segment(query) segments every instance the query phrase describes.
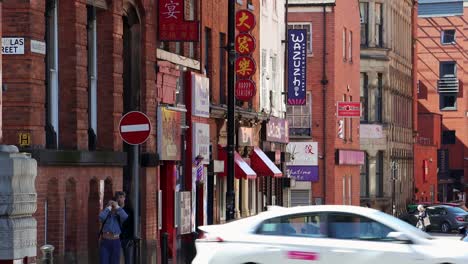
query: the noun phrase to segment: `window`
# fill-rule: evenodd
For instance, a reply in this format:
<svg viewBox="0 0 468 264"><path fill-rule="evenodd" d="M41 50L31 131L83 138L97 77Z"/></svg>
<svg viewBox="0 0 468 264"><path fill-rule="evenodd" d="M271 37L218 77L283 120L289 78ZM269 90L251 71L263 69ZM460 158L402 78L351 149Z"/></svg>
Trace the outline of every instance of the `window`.
<svg viewBox="0 0 468 264"><path fill-rule="evenodd" d="M269 88L268 84L271 77L268 71L268 67L267 58L268 54L267 50L263 49L261 51L261 66L262 70L261 91L261 95L260 99L261 109L268 113L271 111L270 102L270 95Z"/></svg>
<svg viewBox="0 0 468 264"><path fill-rule="evenodd" d="M330 213L328 217L329 229L329 235L331 238L342 239L362 240L383 241L392 241L395 240L391 238L387 238L387 235L394 230L380 223L365 217L358 215L343 213Z"/></svg>
<svg viewBox="0 0 468 264"><path fill-rule="evenodd" d="M440 103L440 110L457 110L457 93L439 93Z"/></svg>
<svg viewBox="0 0 468 264"><path fill-rule="evenodd" d="M211 80L212 72L212 35L211 37L212 32L210 28L206 27L205 26L204 43L204 68L206 76ZM210 100L212 103L213 99L213 85L210 85Z"/></svg>
<svg viewBox="0 0 468 264"><path fill-rule="evenodd" d="M452 78L456 77L456 62L452 61L448 62L440 62L440 77L443 78Z"/></svg>
<svg viewBox="0 0 468 264"><path fill-rule="evenodd" d="M375 121L378 122L382 122L382 108L383 108L382 104L382 100L383 80L383 75L382 73L378 73L378 80L377 87L375 91L375 104L376 102L375 111Z"/></svg>
<svg viewBox="0 0 468 264"><path fill-rule="evenodd" d="M271 69L271 78L272 89L273 95L271 99L272 101L271 103L274 109L279 110L280 110L281 102L281 96L280 92L279 95L277 92L279 87L280 87L277 83L277 56L276 54L272 54L272 51L270 51L271 56L270 59L271 65L270 63Z"/></svg>
<svg viewBox="0 0 468 264"><path fill-rule="evenodd" d="M289 23L288 25L288 29L306 29L307 31L307 52L308 54L312 54L312 24L308 23Z"/></svg>
<svg viewBox="0 0 468 264"><path fill-rule="evenodd" d="M442 136L442 144L455 144L456 142L456 131L454 130L445 130L447 131L443 131Z"/></svg>
<svg viewBox="0 0 468 264"><path fill-rule="evenodd" d="M453 29L451 30L445 30L441 31L441 40L442 44L455 44L455 32L457 32Z"/></svg>
<svg viewBox="0 0 468 264"><path fill-rule="evenodd" d="M226 80L227 76L226 65L227 64L226 57L226 51L224 48L226 45L226 34L224 33L220 33L219 36L219 67L220 67L219 72L219 76L220 98L220 103L222 104L226 104L227 78Z"/></svg>
<svg viewBox="0 0 468 264"><path fill-rule="evenodd" d="M345 27L343 30L342 42L343 56L343 61L346 61L346 53L347 51L346 46L347 30Z"/></svg>
<svg viewBox="0 0 468 264"><path fill-rule="evenodd" d="M366 152L365 155L364 165L361 166L360 175L360 196L363 197L369 197L369 160L368 155Z"/></svg>
<svg viewBox="0 0 468 264"><path fill-rule="evenodd" d="M369 6L367 2L361 2L360 5L360 16L361 22L360 20L361 30L360 28L361 34L360 45L364 47L367 47L368 45L368 37L369 33L368 26L368 6Z"/></svg>
<svg viewBox="0 0 468 264"><path fill-rule="evenodd" d="M87 10L87 30L88 62L88 73L89 91L88 122L89 126L88 131L88 150L96 150L97 128L97 40L96 17L96 7L87 5Z"/></svg>
<svg viewBox="0 0 468 264"><path fill-rule="evenodd" d="M353 56L352 52L353 52L352 44L353 40L353 32L351 31L349 32L348 45L349 52L348 57L350 62L354 61L353 60L352 56Z"/></svg>
<svg viewBox="0 0 468 264"><path fill-rule="evenodd" d="M360 78L360 93L361 111L361 115L360 119L361 123L364 123L368 121L368 77L367 73L361 73Z"/></svg>
<svg viewBox="0 0 468 264"><path fill-rule="evenodd" d="M311 125L311 110L312 102L310 93L307 93L306 100L306 104L297 106L287 106L287 114L288 118L289 128L290 137L294 137L298 138L303 137L308 137L308 138L312 136Z"/></svg>
<svg viewBox="0 0 468 264"><path fill-rule="evenodd" d="M288 236L297 237L302 237L323 238L327 236L327 225L323 214L318 213L316 214L308 214L294 215L275 218L267 220L263 222L257 231L257 234L264 235Z"/></svg>
<svg viewBox="0 0 468 264"><path fill-rule="evenodd" d="M376 157L376 196L379 197L383 197L384 195L384 191L383 187L384 183L384 156L382 151L378 151Z"/></svg>
<svg viewBox="0 0 468 264"><path fill-rule="evenodd" d="M46 46L47 50L46 55L46 64L47 98L46 105L47 109L46 124L46 148L57 148L59 139L59 91L58 68L58 2L54 0L47 1L46 14Z"/></svg>
<svg viewBox="0 0 468 264"><path fill-rule="evenodd" d="M377 47L383 47L383 5L380 3L375 3L375 43Z"/></svg>

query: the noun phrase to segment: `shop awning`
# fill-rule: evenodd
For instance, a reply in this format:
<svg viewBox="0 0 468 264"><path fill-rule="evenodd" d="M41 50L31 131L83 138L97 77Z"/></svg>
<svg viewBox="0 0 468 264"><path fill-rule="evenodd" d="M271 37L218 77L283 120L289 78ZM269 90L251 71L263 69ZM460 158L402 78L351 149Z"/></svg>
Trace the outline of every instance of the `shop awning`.
<svg viewBox="0 0 468 264"><path fill-rule="evenodd" d="M275 165L261 149L255 146L250 157L251 159L251 163L252 167L257 174L264 176L282 177L282 173L280 169Z"/></svg>
<svg viewBox="0 0 468 264"><path fill-rule="evenodd" d="M240 179L254 179L258 176L255 172L242 157L236 150L234 157L235 167L235 178ZM224 173L220 173L217 175L223 176L227 176L227 152L222 147L218 147L218 157L219 159L224 160Z"/></svg>

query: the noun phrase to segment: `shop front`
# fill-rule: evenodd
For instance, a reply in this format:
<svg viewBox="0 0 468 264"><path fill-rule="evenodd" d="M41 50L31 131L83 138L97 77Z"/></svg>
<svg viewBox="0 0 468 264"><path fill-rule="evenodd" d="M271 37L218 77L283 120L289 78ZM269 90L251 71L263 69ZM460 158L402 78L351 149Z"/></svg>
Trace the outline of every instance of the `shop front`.
<svg viewBox="0 0 468 264"><path fill-rule="evenodd" d="M313 198L312 185L313 183L317 183L319 180L318 151L318 143L310 141L303 141L301 142L290 142L287 148L291 155L291 159L287 166L287 173L291 179L289 201L289 206L294 206L316 204L322 204L321 200L317 197Z"/></svg>

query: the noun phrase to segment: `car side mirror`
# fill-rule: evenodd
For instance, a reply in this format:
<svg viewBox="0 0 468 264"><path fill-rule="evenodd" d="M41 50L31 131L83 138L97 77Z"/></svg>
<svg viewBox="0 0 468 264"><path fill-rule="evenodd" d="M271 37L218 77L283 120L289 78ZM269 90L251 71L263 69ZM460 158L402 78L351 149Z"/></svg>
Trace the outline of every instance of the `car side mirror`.
<svg viewBox="0 0 468 264"><path fill-rule="evenodd" d="M411 239L405 234L401 232L391 232L387 234L387 238L403 242L411 243Z"/></svg>

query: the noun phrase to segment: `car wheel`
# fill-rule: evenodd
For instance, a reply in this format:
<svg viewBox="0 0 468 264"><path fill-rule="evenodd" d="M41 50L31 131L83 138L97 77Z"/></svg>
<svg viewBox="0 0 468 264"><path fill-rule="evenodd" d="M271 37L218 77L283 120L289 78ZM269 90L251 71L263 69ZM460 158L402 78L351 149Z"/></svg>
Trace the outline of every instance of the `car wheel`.
<svg viewBox="0 0 468 264"><path fill-rule="evenodd" d="M441 231L445 233L449 233L451 230L450 224L446 222L444 222L441 226Z"/></svg>

